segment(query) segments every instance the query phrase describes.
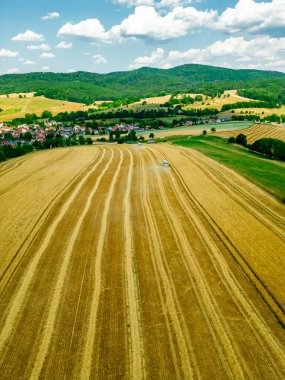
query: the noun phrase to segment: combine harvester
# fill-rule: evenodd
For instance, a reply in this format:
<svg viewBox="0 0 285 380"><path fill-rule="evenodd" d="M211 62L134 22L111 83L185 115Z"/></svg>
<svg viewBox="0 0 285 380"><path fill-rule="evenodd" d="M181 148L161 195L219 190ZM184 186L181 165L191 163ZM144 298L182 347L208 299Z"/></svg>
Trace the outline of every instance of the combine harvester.
<svg viewBox="0 0 285 380"><path fill-rule="evenodd" d="M164 159L162 162L162 165L166 167L170 167L171 166L168 160Z"/></svg>

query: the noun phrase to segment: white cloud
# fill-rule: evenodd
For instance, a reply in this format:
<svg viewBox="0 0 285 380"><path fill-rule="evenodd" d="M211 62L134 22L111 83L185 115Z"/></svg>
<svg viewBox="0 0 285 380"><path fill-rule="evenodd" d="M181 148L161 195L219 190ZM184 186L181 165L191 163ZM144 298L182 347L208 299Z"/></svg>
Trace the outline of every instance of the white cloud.
<svg viewBox="0 0 285 380"><path fill-rule="evenodd" d="M45 53L45 52L41 54L40 57L41 58L53 58L56 56L52 53Z"/></svg>
<svg viewBox="0 0 285 380"><path fill-rule="evenodd" d="M217 15L217 11L200 11L193 7L176 7L166 14L162 15L153 7L144 5L136 7L133 13L126 18L119 24L112 27L107 31L98 19L90 19L84 20L76 24L67 23L60 28L57 34L60 37L71 37L88 40L98 43L102 42L107 43L114 41L123 42L128 39L133 39L140 38L146 40L152 40L165 41L184 36L191 30L198 29L203 27L212 25Z"/></svg>
<svg viewBox="0 0 285 380"><path fill-rule="evenodd" d="M68 42L70 43L63 41L61 41L56 47L56 48L63 49L71 49L72 45L72 42Z"/></svg>
<svg viewBox="0 0 285 380"><path fill-rule="evenodd" d="M209 64L225 66L229 66L237 68L251 68L254 64L261 69L270 69L282 71L285 71L284 64L282 67L282 63L285 59L285 38L274 38L267 36L259 36L250 40L247 40L243 37L232 37L222 41L217 41L206 48L202 49L191 49L184 51L170 51L165 61L173 65L180 65L186 63L192 63Z"/></svg>
<svg viewBox="0 0 285 380"><path fill-rule="evenodd" d="M6 73L8 74L12 74L19 73L20 72L18 68L11 68L7 70Z"/></svg>
<svg viewBox="0 0 285 380"><path fill-rule="evenodd" d="M163 16L158 13L153 7L141 6L136 8L135 7L135 12L123 20L121 24L112 28L111 31L115 28L117 33L119 32L122 37L134 37L149 40L157 40L162 41L169 40L187 35L190 30L197 29L210 25L218 13L215 11L199 11L193 7L181 8L183 7L177 7Z"/></svg>
<svg viewBox="0 0 285 380"><path fill-rule="evenodd" d="M50 70L50 67L48 66L44 66L40 68L42 69L41 70L47 71L45 70Z"/></svg>
<svg viewBox="0 0 285 380"><path fill-rule="evenodd" d="M74 69L68 69L67 72L69 73L73 73L77 71Z"/></svg>
<svg viewBox="0 0 285 380"><path fill-rule="evenodd" d="M13 58L17 56L19 56L17 55L20 53L16 52L10 50L4 49L0 49L0 58Z"/></svg>
<svg viewBox="0 0 285 380"><path fill-rule="evenodd" d="M104 27L98 19L87 19L75 24L67 23L60 28L56 36L63 37L72 37L94 41L99 42L109 42L110 38L109 33L105 31Z"/></svg>
<svg viewBox="0 0 285 380"><path fill-rule="evenodd" d="M137 57L134 61L129 67L129 69L135 69L140 67L149 66L162 67L164 64L164 59L163 61L164 55L164 50L161 48L157 48L157 49L151 52L150 56L143 56Z"/></svg>
<svg viewBox="0 0 285 380"><path fill-rule="evenodd" d="M46 40L42 34L38 34L30 30L26 30L24 33L20 33L12 38L13 41L38 41L38 42Z"/></svg>
<svg viewBox="0 0 285 380"><path fill-rule="evenodd" d="M125 5L129 7L146 6L151 6L161 8L165 7L175 8L173 7L188 5L195 2L200 2L200 0L159 0L161 1L153 0L114 0L113 3L121 5Z"/></svg>
<svg viewBox="0 0 285 380"><path fill-rule="evenodd" d="M244 68L252 68L270 70L285 71L285 38L273 38L269 36L260 36L247 40L243 37L231 37L222 41L217 41L205 48L192 48L185 51L172 50L167 54L162 48L158 48L149 55L137 57L129 67L129 69L133 69L145 66L157 67L166 69L175 66L189 63L200 64L206 64L215 66L232 67L237 69Z"/></svg>
<svg viewBox="0 0 285 380"><path fill-rule="evenodd" d="M103 64L107 63L107 62L106 58L99 54L95 54L97 55L93 55L94 60L95 64Z"/></svg>
<svg viewBox="0 0 285 380"><path fill-rule="evenodd" d="M49 51L51 49L49 45L47 44L41 44L39 45L28 45L27 48L29 50L36 50Z"/></svg>
<svg viewBox="0 0 285 380"><path fill-rule="evenodd" d="M215 28L223 30L232 33L247 31L253 33L260 33L265 32L269 33L273 31L283 30L284 35L285 21L285 0L272 0L272 2L256 2L253 0L239 0L234 8L227 8L218 19Z"/></svg>
<svg viewBox="0 0 285 380"><path fill-rule="evenodd" d="M44 20L48 20L53 19L60 17L60 14L57 12L49 12L51 13L46 13L48 14L44 16L40 19Z"/></svg>
<svg viewBox="0 0 285 380"><path fill-rule="evenodd" d="M114 4L125 5L129 7L145 5L148 6L152 6L156 3L155 2L154 0L115 0L112 2L116 3Z"/></svg>
<svg viewBox="0 0 285 380"><path fill-rule="evenodd" d="M32 65L36 64L36 62L31 60L24 60L23 59L22 64L28 65Z"/></svg>

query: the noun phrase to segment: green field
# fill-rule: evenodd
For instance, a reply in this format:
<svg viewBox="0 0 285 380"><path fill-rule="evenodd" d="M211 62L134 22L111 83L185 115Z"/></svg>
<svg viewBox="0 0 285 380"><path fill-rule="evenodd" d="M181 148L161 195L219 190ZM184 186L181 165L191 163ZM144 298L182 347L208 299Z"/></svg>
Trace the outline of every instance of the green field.
<svg viewBox="0 0 285 380"><path fill-rule="evenodd" d="M2 96L0 98L0 109L3 111L0 111L0 121L9 121L16 118L24 117L26 113L34 113L39 116L45 110L51 111L53 115L55 115L60 112L68 112L82 110L87 110L88 108L83 104L53 99L49 99L42 96L34 97L29 93L27 93L25 98L19 98L18 95L13 94L9 96L9 98Z"/></svg>
<svg viewBox="0 0 285 380"><path fill-rule="evenodd" d="M184 127L180 127L166 128L161 129L152 131L154 134L158 134L161 132L170 132L172 131L176 133L178 131L189 131L189 134L191 134L191 131L205 130L209 131L214 127L218 130L226 130L224 131L231 130L241 130L250 127L252 124L252 122L245 122L241 121L243 122L230 122L220 123L202 124ZM141 135L149 134L151 132L149 131L143 131L136 134ZM160 120L164 120L171 121L174 119L168 118L160 118ZM184 116L185 120L189 119L189 118L185 117Z"/></svg>
<svg viewBox="0 0 285 380"><path fill-rule="evenodd" d="M285 177L284 175L285 163L271 159L263 157L255 153L249 151L244 148L229 144L225 139L211 136L197 136L190 139L186 137L175 137L171 138L172 143L197 150L206 155L233 169L251 181L260 186L272 194L280 200L284 202L285 200Z"/></svg>

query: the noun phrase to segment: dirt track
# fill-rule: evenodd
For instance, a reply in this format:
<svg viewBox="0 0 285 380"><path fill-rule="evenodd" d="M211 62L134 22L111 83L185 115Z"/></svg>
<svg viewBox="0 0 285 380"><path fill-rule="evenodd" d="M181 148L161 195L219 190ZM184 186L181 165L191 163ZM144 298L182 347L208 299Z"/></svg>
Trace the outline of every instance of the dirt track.
<svg viewBox="0 0 285 380"><path fill-rule="evenodd" d="M164 144L150 147L110 146L63 149L35 154L0 165L0 213L7 212L0 228L3 244L1 251L0 313L0 379L160 379L283 379L285 375L285 331L274 317L271 310L283 321L285 305L284 278L285 274L284 245L284 207L265 193L230 170L194 151ZM164 156L172 162L172 169L160 165Z"/></svg>

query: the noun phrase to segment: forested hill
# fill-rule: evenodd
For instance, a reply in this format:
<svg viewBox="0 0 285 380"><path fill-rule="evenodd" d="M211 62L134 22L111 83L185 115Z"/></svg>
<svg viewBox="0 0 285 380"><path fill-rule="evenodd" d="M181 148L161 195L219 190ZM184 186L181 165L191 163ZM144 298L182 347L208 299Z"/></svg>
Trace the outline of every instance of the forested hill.
<svg viewBox="0 0 285 380"><path fill-rule="evenodd" d="M166 93L192 92L216 95L226 89L239 89L242 95L257 99L285 103L285 73L269 71L249 70L238 70L209 66L189 64L169 69L158 69L146 67L135 70L105 74L100 74L88 72L60 73L41 72L24 74L9 74L0 76L0 94L36 91L40 95L45 95L46 97L79 102L90 104L95 100L112 100L126 98L133 99L160 95Z"/></svg>

